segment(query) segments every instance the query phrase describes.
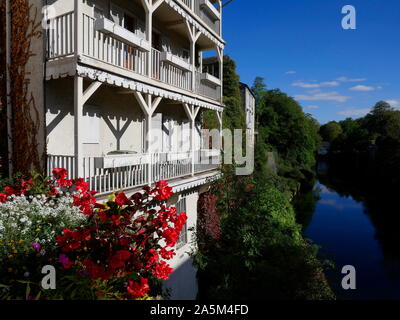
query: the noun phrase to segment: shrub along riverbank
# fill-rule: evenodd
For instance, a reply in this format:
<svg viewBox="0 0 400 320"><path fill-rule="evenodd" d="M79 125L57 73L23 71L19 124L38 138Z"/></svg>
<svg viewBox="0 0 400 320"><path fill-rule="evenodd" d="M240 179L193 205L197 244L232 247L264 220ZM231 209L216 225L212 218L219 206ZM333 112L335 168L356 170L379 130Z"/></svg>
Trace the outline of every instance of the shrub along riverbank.
<svg viewBox="0 0 400 320"><path fill-rule="evenodd" d="M193 256L199 269L199 299L301 299L310 300L335 298L324 276L324 270L330 263L317 259L317 248L309 243L302 235L301 226L296 223L296 214L290 201L301 183L313 176L313 167L315 163L315 154L320 143L318 123L303 111L295 101L278 90L267 90L262 78L257 78L253 89L257 97L257 112L259 137L255 150L255 173L251 176L236 176L233 167L224 167L223 178L215 183L211 191L200 199L199 204L200 217L197 232L199 251ZM278 155L277 174L268 168L268 155L272 152ZM224 117L226 125L234 122L229 115L238 113L230 110L231 105L227 105ZM235 90L227 90L223 92L235 92ZM229 86L236 85L230 81Z"/></svg>

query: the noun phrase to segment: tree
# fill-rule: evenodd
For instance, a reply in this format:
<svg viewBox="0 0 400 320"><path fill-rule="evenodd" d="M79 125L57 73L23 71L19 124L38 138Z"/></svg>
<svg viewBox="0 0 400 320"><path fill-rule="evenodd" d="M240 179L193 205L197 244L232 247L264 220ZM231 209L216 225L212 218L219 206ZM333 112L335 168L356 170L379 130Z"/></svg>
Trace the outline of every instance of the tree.
<svg viewBox="0 0 400 320"><path fill-rule="evenodd" d="M267 90L267 87L264 81L264 78L262 77L256 77L253 84L252 88L251 88L256 97L256 103L260 101Z"/></svg>
<svg viewBox="0 0 400 320"><path fill-rule="evenodd" d="M304 172L308 171L312 171L312 167L315 163L315 155L320 143L320 138L318 134L319 128L318 122L309 115L305 114L299 104L294 99L277 89L272 90L258 91L261 97L258 103L257 115L259 124L260 139L262 139L271 150L277 150L281 160L280 172L285 176L297 180L304 178ZM260 83L257 79L256 87L260 88Z"/></svg>
<svg viewBox="0 0 400 320"><path fill-rule="evenodd" d="M338 124L336 121L332 121L320 127L320 134L323 140L331 143L332 142L339 137L339 135L343 132L342 128L339 123Z"/></svg>

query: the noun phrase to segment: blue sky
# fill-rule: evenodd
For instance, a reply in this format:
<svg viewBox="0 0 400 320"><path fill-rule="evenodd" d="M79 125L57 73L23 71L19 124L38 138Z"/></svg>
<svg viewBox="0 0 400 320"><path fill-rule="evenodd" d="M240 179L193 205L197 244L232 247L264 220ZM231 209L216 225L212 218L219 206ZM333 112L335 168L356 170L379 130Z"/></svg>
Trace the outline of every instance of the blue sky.
<svg viewBox="0 0 400 320"><path fill-rule="evenodd" d="M394 0L245 0L235 0L224 9L223 37L228 42L224 52L236 60L239 73L242 81L252 86L255 76L263 76L269 89L278 88L295 98L305 110L313 115L323 124L331 120L340 120L350 117L356 118L365 115L378 100L387 100L395 107L400 108L400 0ZM343 30L341 23L343 16L341 10L344 5L354 5L357 13L357 30Z"/></svg>

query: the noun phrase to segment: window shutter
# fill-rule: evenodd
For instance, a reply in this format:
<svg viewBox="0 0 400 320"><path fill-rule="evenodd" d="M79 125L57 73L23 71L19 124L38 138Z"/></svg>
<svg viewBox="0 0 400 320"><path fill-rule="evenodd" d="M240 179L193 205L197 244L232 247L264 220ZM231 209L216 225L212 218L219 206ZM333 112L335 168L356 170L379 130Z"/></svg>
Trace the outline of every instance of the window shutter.
<svg viewBox="0 0 400 320"><path fill-rule="evenodd" d="M191 143L190 139L191 135L190 126L190 122L187 120L183 120L182 125L182 129L181 134L182 132L181 139L181 149L184 153L185 152L190 150Z"/></svg>
<svg viewBox="0 0 400 320"><path fill-rule="evenodd" d="M173 150L174 144L173 142L174 138L174 121L173 119L168 117L164 117L163 122L162 130L163 134L163 152L170 152Z"/></svg>
<svg viewBox="0 0 400 320"><path fill-rule="evenodd" d="M163 137L162 130L162 114L160 113L154 113L152 117L152 129L151 127L152 133L151 151L157 153L162 152L162 142Z"/></svg>

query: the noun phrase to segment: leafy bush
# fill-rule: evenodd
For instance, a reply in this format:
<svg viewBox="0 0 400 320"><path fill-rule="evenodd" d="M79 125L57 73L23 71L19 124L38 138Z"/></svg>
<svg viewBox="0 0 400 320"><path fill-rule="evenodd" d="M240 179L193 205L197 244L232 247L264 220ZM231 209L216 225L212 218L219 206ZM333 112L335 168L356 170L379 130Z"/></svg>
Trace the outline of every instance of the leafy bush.
<svg viewBox="0 0 400 320"><path fill-rule="evenodd" d="M247 182L242 189L236 185L242 183L232 176L241 199L240 204L234 208L225 206L226 199L220 201L221 218L221 237L217 245L212 250L200 251L196 256L195 260L200 268L200 297L220 299L247 299L332 299L334 296L324 276L324 269L330 265L318 260L316 247L311 245L303 238L300 226L296 223L294 210L286 195L279 191L273 186L265 182L252 185ZM215 189L223 188L220 183Z"/></svg>

